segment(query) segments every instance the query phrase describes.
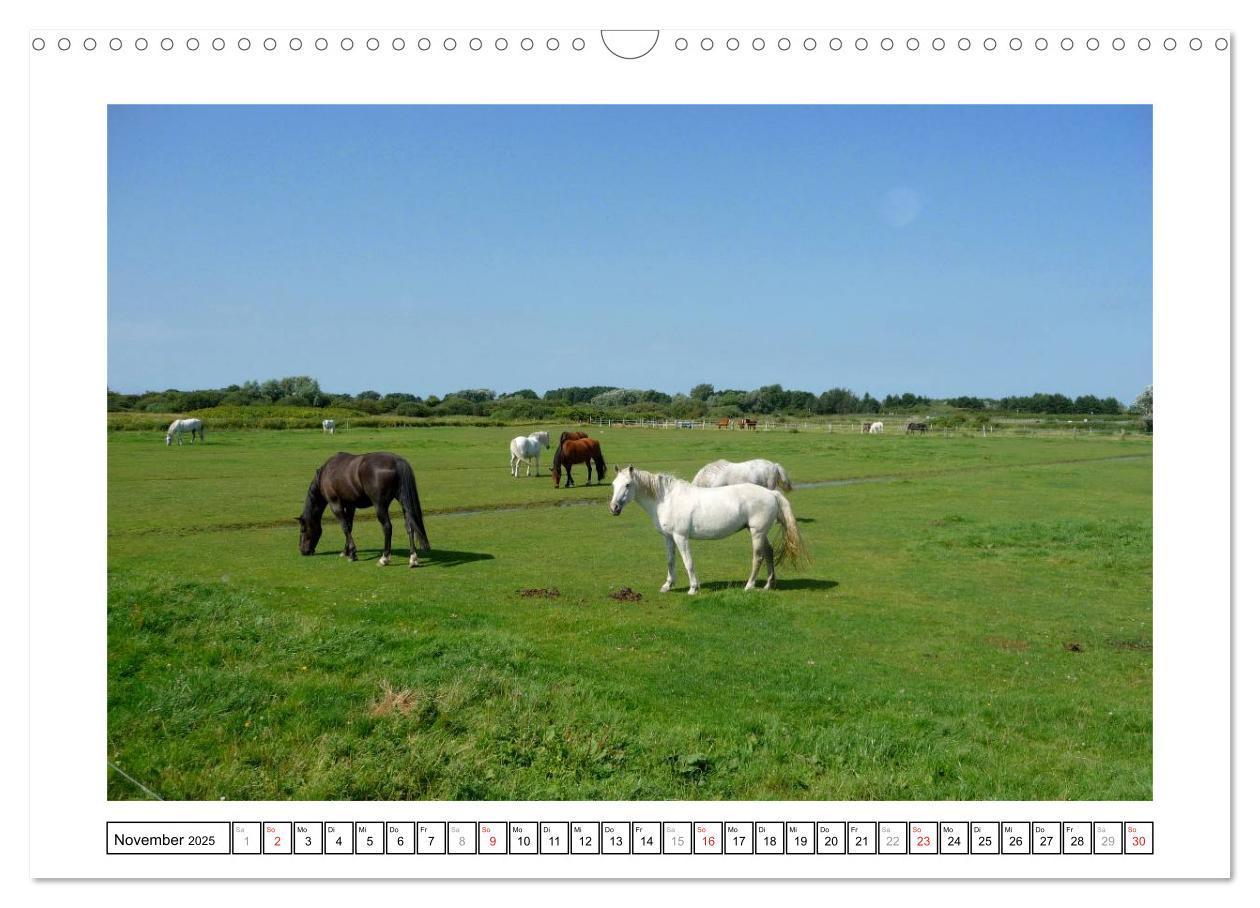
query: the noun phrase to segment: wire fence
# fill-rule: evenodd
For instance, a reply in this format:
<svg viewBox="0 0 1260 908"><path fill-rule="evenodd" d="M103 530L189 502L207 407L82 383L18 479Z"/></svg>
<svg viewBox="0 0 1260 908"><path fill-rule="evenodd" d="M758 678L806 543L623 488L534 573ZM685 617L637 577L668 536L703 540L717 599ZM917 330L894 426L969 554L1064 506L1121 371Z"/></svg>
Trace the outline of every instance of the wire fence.
<svg viewBox="0 0 1260 908"><path fill-rule="evenodd" d="M761 418L751 419L669 419L649 418L629 419L595 418L580 420L581 424L596 427L671 430L779 432L837 434L910 434L909 425L925 425L922 434L950 437L1038 436L1057 437L1120 437L1148 435L1137 422L1082 419L1050 422L1010 419L977 424L962 424L930 417L891 417L880 420L838 420Z"/></svg>

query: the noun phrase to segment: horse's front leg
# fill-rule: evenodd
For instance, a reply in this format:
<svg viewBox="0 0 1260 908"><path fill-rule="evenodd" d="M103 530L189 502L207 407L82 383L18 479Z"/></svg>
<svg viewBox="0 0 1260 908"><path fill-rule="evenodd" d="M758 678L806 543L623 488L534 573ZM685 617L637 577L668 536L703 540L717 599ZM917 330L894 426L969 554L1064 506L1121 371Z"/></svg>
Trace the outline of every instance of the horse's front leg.
<svg viewBox="0 0 1260 908"><path fill-rule="evenodd" d="M586 485L591 485L592 477L593 474L592 469L592 461L587 460L586 465L588 472L588 477Z"/></svg>
<svg viewBox="0 0 1260 908"><path fill-rule="evenodd" d="M681 534L674 534L673 540L682 557L684 567L689 579L688 595L695 595L698 590L698 582L690 550L688 537Z"/></svg>
<svg viewBox="0 0 1260 908"><path fill-rule="evenodd" d="M345 539L345 543L341 555L353 561L357 559L357 550L352 537L353 525L355 512L353 508L344 508L338 505L331 505L334 515L341 525Z"/></svg>
<svg viewBox="0 0 1260 908"><path fill-rule="evenodd" d="M664 541L667 559L667 576L665 581L659 591L663 593L669 592L675 580L675 545L673 537L667 534L663 534Z"/></svg>
<svg viewBox="0 0 1260 908"><path fill-rule="evenodd" d="M389 511L389 500L377 505L377 516L383 530L384 538L384 548L378 563L382 566L388 566L392 552L392 524Z"/></svg>

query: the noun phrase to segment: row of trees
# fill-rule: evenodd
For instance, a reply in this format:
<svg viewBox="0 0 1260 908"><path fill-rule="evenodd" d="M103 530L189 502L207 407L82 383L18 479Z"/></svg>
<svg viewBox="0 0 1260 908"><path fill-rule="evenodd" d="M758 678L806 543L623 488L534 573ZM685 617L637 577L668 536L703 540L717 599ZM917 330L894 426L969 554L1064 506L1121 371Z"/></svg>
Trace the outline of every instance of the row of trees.
<svg viewBox="0 0 1260 908"><path fill-rule="evenodd" d="M770 384L752 390L715 388L712 384L697 384L687 394L603 386L568 387L549 390L541 395L528 388L500 394L485 388L460 390L441 396L366 390L354 395L323 392L317 380L308 376L293 376L260 382L252 381L219 389L184 391L174 389L133 395L108 392L109 411L177 413L223 406L271 405L321 408L338 407L369 414L395 414L405 416L477 416L510 419L545 418L561 412L582 415L636 415L684 418L779 414L805 416L918 412L941 403L957 409L1006 411L1022 413L1119 415L1129 411L1150 415L1136 402L1131 410L1114 398L1040 393L996 399L963 396L937 401L910 392L878 398L836 386L819 394Z"/></svg>

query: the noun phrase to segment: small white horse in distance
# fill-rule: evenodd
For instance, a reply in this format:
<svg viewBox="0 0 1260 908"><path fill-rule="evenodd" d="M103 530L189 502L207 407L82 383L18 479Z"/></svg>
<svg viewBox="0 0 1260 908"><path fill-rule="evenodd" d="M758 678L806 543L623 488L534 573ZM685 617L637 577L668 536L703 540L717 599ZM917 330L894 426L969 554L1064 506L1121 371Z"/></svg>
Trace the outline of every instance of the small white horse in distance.
<svg viewBox="0 0 1260 908"><path fill-rule="evenodd" d="M882 434L884 431L884 423L881 421L871 423L869 430L869 434Z"/></svg>
<svg viewBox="0 0 1260 908"><path fill-rule="evenodd" d="M173 439L182 447L182 435L186 432L192 436L192 440L200 439L204 443L204 426L202 420L194 418L177 419L171 423L166 433L165 442L167 446L171 445Z"/></svg>
<svg viewBox="0 0 1260 908"><path fill-rule="evenodd" d="M792 483L782 465L765 459L755 459L749 461L734 463L724 460L715 461L700 469L691 482L694 486L714 488L743 483L751 483L772 490L792 491Z"/></svg>
<svg viewBox="0 0 1260 908"><path fill-rule="evenodd" d="M533 475L540 475L539 459L542 449L549 448L550 442L549 431L539 431L527 436L520 436L513 438L509 445L510 457L510 472L514 478L519 477L519 470L521 463L525 464L526 476L530 475L531 463L533 468Z"/></svg>
<svg viewBox="0 0 1260 908"><path fill-rule="evenodd" d="M324 419L322 422L322 432L329 434L335 434L336 421L332 419Z"/></svg>
<svg viewBox="0 0 1260 908"><path fill-rule="evenodd" d="M766 590L775 586L775 554L767 535L776 522L783 526L783 537L779 559L785 557L793 563L806 556L803 542L790 504L783 492L745 483L717 488L700 487L666 474L656 474L631 467L616 471L609 508L613 516L618 516L630 500L634 500L648 513L656 529L664 537L667 559L667 577L660 591L669 592L675 580L675 547L680 552L689 578L689 595L697 594L698 584L689 545L690 539L717 539L726 537L747 528L752 540L752 569L744 590L753 590L763 559L767 564Z"/></svg>

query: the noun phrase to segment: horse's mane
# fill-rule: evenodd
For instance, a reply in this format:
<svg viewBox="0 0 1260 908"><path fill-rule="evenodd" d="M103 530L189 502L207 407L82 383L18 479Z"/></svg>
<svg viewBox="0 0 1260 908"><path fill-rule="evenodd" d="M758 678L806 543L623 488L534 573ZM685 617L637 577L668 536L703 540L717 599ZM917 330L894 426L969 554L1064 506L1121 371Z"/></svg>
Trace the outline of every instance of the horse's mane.
<svg viewBox="0 0 1260 908"><path fill-rule="evenodd" d="M636 487L642 489L648 496L659 500L673 484L690 484L670 473L655 473L643 470L635 469L634 474Z"/></svg>

